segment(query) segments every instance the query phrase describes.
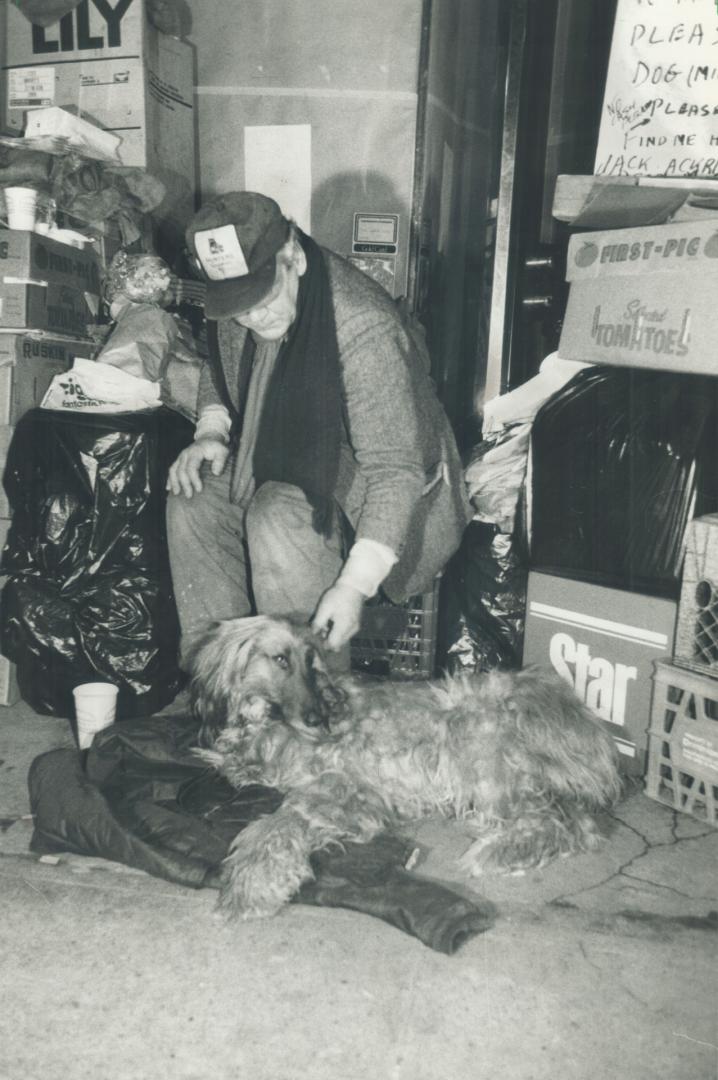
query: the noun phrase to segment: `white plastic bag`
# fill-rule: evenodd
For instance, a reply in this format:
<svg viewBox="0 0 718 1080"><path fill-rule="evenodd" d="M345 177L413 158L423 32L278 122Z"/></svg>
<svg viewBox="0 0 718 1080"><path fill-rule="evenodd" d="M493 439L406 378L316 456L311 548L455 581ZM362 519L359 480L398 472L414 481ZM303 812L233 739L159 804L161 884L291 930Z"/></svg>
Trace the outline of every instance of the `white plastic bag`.
<svg viewBox="0 0 718 1080"><path fill-rule="evenodd" d="M41 403L42 408L79 412L100 413L127 412L159 407L161 403L160 396L160 385L133 375L113 366L78 357L74 361L71 369L54 377Z"/></svg>

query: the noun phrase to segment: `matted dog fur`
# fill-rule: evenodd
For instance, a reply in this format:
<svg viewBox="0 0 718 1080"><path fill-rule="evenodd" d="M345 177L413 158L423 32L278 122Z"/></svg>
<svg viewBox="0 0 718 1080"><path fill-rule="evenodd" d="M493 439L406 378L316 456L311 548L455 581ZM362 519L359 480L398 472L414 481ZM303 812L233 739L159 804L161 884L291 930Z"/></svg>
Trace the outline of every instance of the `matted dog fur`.
<svg viewBox="0 0 718 1080"><path fill-rule="evenodd" d="M278 788L286 797L277 811L248 825L236 838L224 865L220 904L231 914L262 917L277 912L312 875L310 855L335 843L367 840L402 821L437 812L463 818L476 838L461 859L464 870L477 875L488 867L509 871L541 866L554 857L594 849L601 837L594 814L612 805L621 792L614 743L609 734L559 677L535 670L452 676L430 683L365 682L329 674L320 643L309 630L288 620L259 616L221 622L196 651L193 666L193 707L201 722L199 753L237 788L258 783Z"/></svg>

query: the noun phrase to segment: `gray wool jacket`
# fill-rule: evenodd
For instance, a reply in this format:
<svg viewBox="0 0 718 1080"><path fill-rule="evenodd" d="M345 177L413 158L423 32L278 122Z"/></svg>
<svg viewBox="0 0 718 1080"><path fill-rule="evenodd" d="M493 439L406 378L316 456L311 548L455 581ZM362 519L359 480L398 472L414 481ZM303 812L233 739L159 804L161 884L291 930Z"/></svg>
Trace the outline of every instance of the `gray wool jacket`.
<svg viewBox="0 0 718 1080"><path fill-rule="evenodd" d="M334 308L344 402L339 470L335 497L355 530L356 539L364 537L383 543L397 553L398 560L382 587L390 598L397 602L427 590L458 546L471 512L465 488L462 466L450 424L436 396L429 374L429 359L419 328L408 325L385 290L346 260L323 248L328 269ZM237 411L241 360L247 331L230 319L217 322L219 357L231 405ZM210 362L205 364L200 378L198 412L210 405L227 404Z"/></svg>

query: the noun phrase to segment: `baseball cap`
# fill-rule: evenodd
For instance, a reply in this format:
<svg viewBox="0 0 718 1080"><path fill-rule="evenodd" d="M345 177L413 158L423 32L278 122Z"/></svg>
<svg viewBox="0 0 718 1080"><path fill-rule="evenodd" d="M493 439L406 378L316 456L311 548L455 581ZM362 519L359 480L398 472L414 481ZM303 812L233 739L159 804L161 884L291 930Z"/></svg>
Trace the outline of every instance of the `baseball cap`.
<svg viewBox="0 0 718 1080"><path fill-rule="evenodd" d="M244 313L261 302L272 289L276 274L276 255L290 236L290 223L274 200L257 192L242 191L218 195L199 210L187 226L186 240L194 264L207 284L205 312L208 319L221 319Z"/></svg>

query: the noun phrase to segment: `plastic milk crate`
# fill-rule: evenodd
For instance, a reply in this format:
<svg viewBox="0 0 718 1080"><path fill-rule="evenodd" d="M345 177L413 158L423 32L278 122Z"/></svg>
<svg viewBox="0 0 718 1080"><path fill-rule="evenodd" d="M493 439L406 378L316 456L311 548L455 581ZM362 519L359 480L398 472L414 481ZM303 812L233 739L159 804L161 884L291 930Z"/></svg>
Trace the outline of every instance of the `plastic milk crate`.
<svg viewBox="0 0 718 1080"><path fill-rule="evenodd" d="M650 723L646 791L649 796L672 808L689 814L718 827L718 680L678 667L667 661L656 661Z"/></svg>
<svg viewBox="0 0 718 1080"><path fill-rule="evenodd" d="M693 520L688 527L674 653L674 663L703 674L718 677L718 515L710 514Z"/></svg>
<svg viewBox="0 0 718 1080"><path fill-rule="evenodd" d="M432 590L412 597L404 604L395 604L377 599L365 603L360 631L351 641L351 667L354 672L394 678L415 679L427 679L433 677L435 662L440 578L436 578Z"/></svg>

